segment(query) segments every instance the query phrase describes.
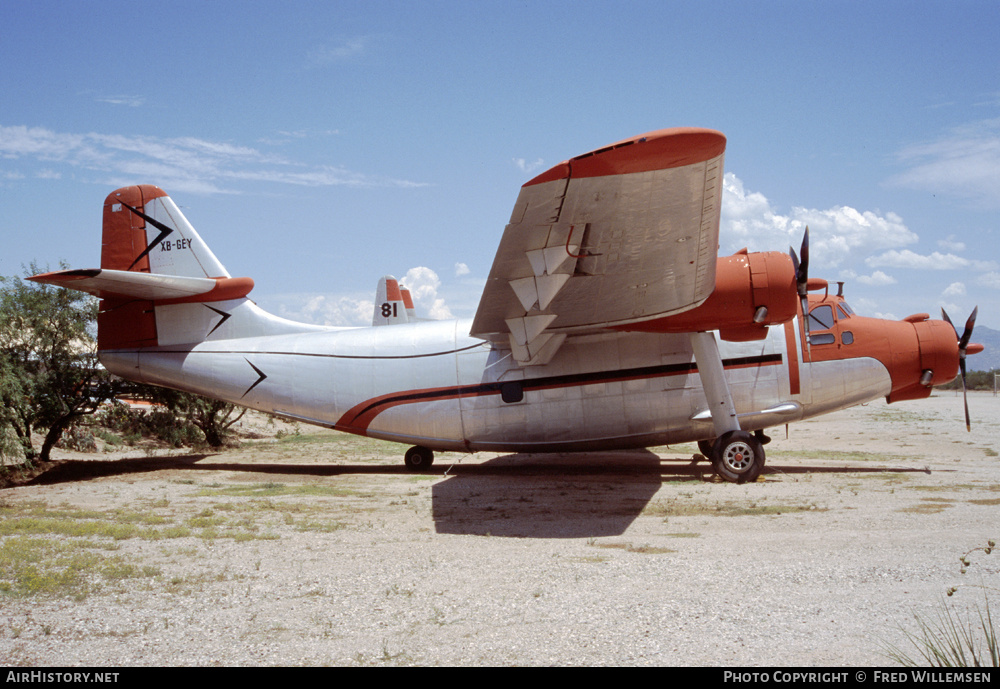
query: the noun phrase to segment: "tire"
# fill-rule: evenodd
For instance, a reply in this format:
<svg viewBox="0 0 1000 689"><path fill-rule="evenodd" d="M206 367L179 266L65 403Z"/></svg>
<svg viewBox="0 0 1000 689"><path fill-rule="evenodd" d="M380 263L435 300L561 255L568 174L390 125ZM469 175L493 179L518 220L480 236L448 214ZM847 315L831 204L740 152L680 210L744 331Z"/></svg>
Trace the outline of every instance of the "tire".
<svg viewBox="0 0 1000 689"><path fill-rule="evenodd" d="M407 450L404 457L405 466L412 471L426 471L432 466L434 458L433 451L428 448L421 446L414 446Z"/></svg>
<svg viewBox="0 0 1000 689"><path fill-rule="evenodd" d="M755 482L764 468L765 454L762 445L753 435L745 431L731 431L722 435L715 443L712 453L712 463L717 474L726 481L736 483Z"/></svg>

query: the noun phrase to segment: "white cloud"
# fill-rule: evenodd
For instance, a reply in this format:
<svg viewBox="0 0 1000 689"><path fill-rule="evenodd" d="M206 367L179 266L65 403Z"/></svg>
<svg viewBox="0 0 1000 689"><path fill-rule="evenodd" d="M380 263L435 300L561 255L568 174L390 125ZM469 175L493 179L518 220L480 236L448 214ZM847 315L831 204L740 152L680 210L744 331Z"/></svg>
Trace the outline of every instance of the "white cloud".
<svg viewBox="0 0 1000 689"><path fill-rule="evenodd" d="M312 49L307 58L309 65L316 67L322 67L355 61L369 54L376 36L370 35L364 35L341 39L337 42L320 45Z"/></svg>
<svg viewBox="0 0 1000 689"><path fill-rule="evenodd" d="M948 134L935 141L911 145L898 152L897 158L910 169L888 180L890 184L958 197L985 208L1000 208L1000 118L975 122L952 129Z"/></svg>
<svg viewBox="0 0 1000 689"><path fill-rule="evenodd" d="M455 263L455 276L460 277L465 275L470 274L471 271L467 264L461 262Z"/></svg>
<svg viewBox="0 0 1000 689"><path fill-rule="evenodd" d="M957 296L966 296L966 288L963 282L953 282L942 292L942 296L950 297Z"/></svg>
<svg viewBox="0 0 1000 689"><path fill-rule="evenodd" d="M443 299L437 294L442 282L437 273L428 267L418 266L408 270L400 282L410 291L418 316L425 315L434 320L450 319L454 317Z"/></svg>
<svg viewBox="0 0 1000 689"><path fill-rule="evenodd" d="M960 252L965 250L966 246L964 242L958 241L954 235L949 235L946 239L938 240L937 244L942 248L948 251L955 252Z"/></svg>
<svg viewBox="0 0 1000 689"><path fill-rule="evenodd" d="M976 280L976 284L982 286L1000 289L1000 272L992 271L981 275Z"/></svg>
<svg viewBox="0 0 1000 689"><path fill-rule="evenodd" d="M355 326L371 326L374 309L373 298L357 295L299 294L281 295L271 299L276 305L272 307L277 315L299 322L321 325L346 327ZM268 305L262 304L262 308L268 309Z"/></svg>
<svg viewBox="0 0 1000 689"><path fill-rule="evenodd" d="M532 162L528 162L525 158L513 158L513 162L517 166L519 170L527 174L533 173L544 165L544 159L539 158Z"/></svg>
<svg viewBox="0 0 1000 689"><path fill-rule="evenodd" d="M97 101L115 105L124 105L128 107L141 107L145 102L145 98L137 95L115 95L113 96L100 97L96 98Z"/></svg>
<svg viewBox="0 0 1000 689"><path fill-rule="evenodd" d="M126 184L153 183L168 189L202 193L239 193L238 182L259 182L307 186L398 187L426 186L421 183L361 173L334 166L307 166L242 145L190 137L165 138L92 133L84 134L61 133L37 127L0 126L0 158L47 162L50 173L62 174L50 168L57 164L92 172L104 183Z"/></svg>
<svg viewBox="0 0 1000 689"><path fill-rule="evenodd" d="M891 212L883 214L870 211L860 211L848 206L837 206L827 209L813 209L794 206L789 214L778 213L767 198L758 192L747 191L741 180L731 173L725 173L720 243L724 252L733 251L745 246L752 251L779 250L786 246L793 246L798 252L806 225L810 230L810 261L818 267L835 267L869 254L873 251L899 247L916 242L919 237L906 227L901 217Z"/></svg>
<svg viewBox="0 0 1000 689"><path fill-rule="evenodd" d="M894 278L881 271L876 270L869 276L861 275L856 278L860 283L873 286L881 286L894 284L898 281Z"/></svg>
<svg viewBox="0 0 1000 689"><path fill-rule="evenodd" d="M884 266L924 270L949 270L971 268L977 270L989 270L996 267L995 262L972 260L963 258L954 254L943 254L939 252L934 252L929 255L921 255L907 249L887 251L879 255L868 258L865 262L871 266Z"/></svg>

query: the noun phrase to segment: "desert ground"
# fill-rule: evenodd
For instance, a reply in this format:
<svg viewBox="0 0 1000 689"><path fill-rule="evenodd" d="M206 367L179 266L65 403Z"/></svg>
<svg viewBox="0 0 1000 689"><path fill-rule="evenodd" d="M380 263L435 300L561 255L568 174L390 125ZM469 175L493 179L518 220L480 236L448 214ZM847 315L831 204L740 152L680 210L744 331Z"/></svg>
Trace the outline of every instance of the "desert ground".
<svg viewBox="0 0 1000 689"><path fill-rule="evenodd" d="M56 464L30 481L0 491L0 662L21 666L482 665L890 666L889 646L907 648L906 633L917 631L917 618L934 621L949 604L957 615L969 614L1000 581L1000 556L976 550L1000 535L1000 399L986 392L970 395L973 431L966 433L960 393L938 392L929 400L863 406L770 431L763 480L746 486L717 482L693 445L662 447L650 451L569 455L439 455L432 473L413 475L402 468L403 446L252 418L243 431L260 437L218 455L165 450L83 455L60 451Z"/></svg>

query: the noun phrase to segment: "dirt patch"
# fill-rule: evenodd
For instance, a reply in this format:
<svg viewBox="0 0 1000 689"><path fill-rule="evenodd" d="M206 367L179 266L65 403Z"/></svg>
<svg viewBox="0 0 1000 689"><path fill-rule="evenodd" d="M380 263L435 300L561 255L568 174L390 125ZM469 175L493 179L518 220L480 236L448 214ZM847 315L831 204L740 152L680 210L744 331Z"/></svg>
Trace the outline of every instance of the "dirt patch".
<svg viewBox="0 0 1000 689"><path fill-rule="evenodd" d="M902 644L913 614L933 615L949 586L960 586L950 601L965 607L981 599L972 583L996 581L995 557L975 553L967 575L960 574L958 558L996 536L996 497L1000 487L1000 402L988 394L972 396L973 433L965 433L960 398L947 392L928 400L857 408L772 432L763 482L741 486L717 482L693 445L634 452L569 455L439 455L432 474L414 475L402 468L402 446L300 427L217 454L173 450L148 456L68 455L0 494L0 593L6 614L0 624L0 658L24 665L359 665L384 664L885 665L884 643Z"/></svg>

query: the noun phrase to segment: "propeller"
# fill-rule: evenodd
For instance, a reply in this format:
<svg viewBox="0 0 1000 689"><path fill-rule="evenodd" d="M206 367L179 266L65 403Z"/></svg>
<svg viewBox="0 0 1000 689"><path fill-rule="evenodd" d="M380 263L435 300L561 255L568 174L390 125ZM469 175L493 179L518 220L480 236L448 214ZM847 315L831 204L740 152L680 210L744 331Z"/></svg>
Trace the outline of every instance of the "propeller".
<svg viewBox="0 0 1000 689"><path fill-rule="evenodd" d="M942 313L943 319L949 323L955 330L958 343L959 363L963 387L963 397L965 412L965 416L967 431L971 431L971 425L967 399L966 374L966 357L969 341L971 337L978 311L978 306L976 306L966 322L964 330L961 336L958 336L958 332L945 310L942 307Z"/></svg>
<svg viewBox="0 0 1000 689"><path fill-rule="evenodd" d="M795 254L794 249L790 248L790 253L796 273L796 278L798 294L802 297L806 296L807 292L809 253L809 228L806 226L799 254L801 259Z"/></svg>
<svg viewBox="0 0 1000 689"><path fill-rule="evenodd" d="M802 305L803 323L805 330L807 346L808 342L809 327L808 320L808 290L807 286L808 280L809 250L808 242L809 238L809 231L808 226L806 226L800 251L802 261L791 246L789 252L796 275L796 282L797 292L800 298Z"/></svg>

